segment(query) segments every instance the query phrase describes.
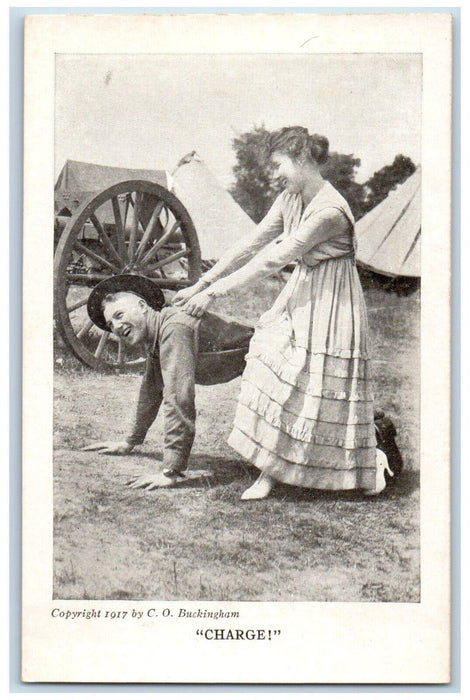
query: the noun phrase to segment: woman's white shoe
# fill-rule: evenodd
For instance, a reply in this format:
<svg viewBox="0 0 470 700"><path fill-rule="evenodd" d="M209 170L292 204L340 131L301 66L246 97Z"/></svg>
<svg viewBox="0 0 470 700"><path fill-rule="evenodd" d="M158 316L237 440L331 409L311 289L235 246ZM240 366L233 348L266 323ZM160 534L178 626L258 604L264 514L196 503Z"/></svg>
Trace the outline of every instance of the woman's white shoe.
<svg viewBox="0 0 470 700"><path fill-rule="evenodd" d="M266 498L271 491L275 483L275 480L262 472L258 478L252 486L245 490L241 497L241 500L260 500Z"/></svg>
<svg viewBox="0 0 470 700"><path fill-rule="evenodd" d="M386 484L385 475L385 470L392 477L393 473L390 469L387 457L383 451L376 449L376 484L375 489L364 490L363 495L370 496L377 495L385 489Z"/></svg>

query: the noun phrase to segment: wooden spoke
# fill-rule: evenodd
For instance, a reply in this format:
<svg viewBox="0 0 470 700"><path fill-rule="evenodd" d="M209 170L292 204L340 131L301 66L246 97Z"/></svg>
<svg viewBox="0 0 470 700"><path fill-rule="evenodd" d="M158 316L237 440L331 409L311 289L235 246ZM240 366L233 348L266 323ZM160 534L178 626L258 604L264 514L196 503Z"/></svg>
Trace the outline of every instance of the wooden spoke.
<svg viewBox="0 0 470 700"><path fill-rule="evenodd" d="M124 230L127 222L127 218L129 210L130 204L132 202L132 198L130 194L129 193L126 197L125 202L124 223Z"/></svg>
<svg viewBox="0 0 470 700"><path fill-rule="evenodd" d="M145 264L154 258L156 254L166 243L180 227L180 222L175 222L170 230L165 233L152 247L143 257L141 261L143 265Z"/></svg>
<svg viewBox="0 0 470 700"><path fill-rule="evenodd" d="M80 339L83 337L87 334L93 325L93 320L92 322L89 318L81 328L76 335L78 336L76 337Z"/></svg>
<svg viewBox="0 0 470 700"><path fill-rule="evenodd" d="M70 313L78 309L87 304L88 298L88 297L85 298L77 302L71 306L67 308L68 313Z"/></svg>
<svg viewBox="0 0 470 700"><path fill-rule="evenodd" d="M118 248L119 254L122 260L127 260L127 254L125 242L124 229L118 197L114 195L111 199L112 205L116 228L117 236Z"/></svg>
<svg viewBox="0 0 470 700"><path fill-rule="evenodd" d="M100 236L102 240L104 245L108 252L121 267L125 264L125 258L121 258L117 252L112 242L106 233L101 223L97 218L95 214L91 214L90 219L96 230Z"/></svg>
<svg viewBox="0 0 470 700"><path fill-rule="evenodd" d="M168 264L188 255L190 253L190 249L181 250L166 258L157 262L156 264L146 267L146 271L154 271L163 267Z"/></svg>
<svg viewBox="0 0 470 700"><path fill-rule="evenodd" d="M122 219L123 231L123 242L125 249L125 257L128 261L128 250L126 240L126 233L129 229L128 216L130 207L130 203L132 199L130 194L127 194L125 198L124 205L124 210Z"/></svg>
<svg viewBox="0 0 470 700"><path fill-rule="evenodd" d="M159 218L164 205L163 200L156 205L149 222L142 238L138 246L136 254L136 261L140 261L144 252L144 250L148 242L154 234L157 227L160 222Z"/></svg>
<svg viewBox="0 0 470 700"><path fill-rule="evenodd" d="M130 233L128 248L128 258L130 262L134 262L134 258L135 244L137 239L137 235L140 221L140 217L142 206L142 192L136 192L133 216Z"/></svg>
<svg viewBox="0 0 470 700"><path fill-rule="evenodd" d="M98 360L101 356L104 350L106 344L109 337L109 333L105 331L103 331L102 335L99 342L96 350L94 354Z"/></svg>
<svg viewBox="0 0 470 700"><path fill-rule="evenodd" d="M88 248L78 241L76 241L74 245L74 249L78 250L88 257L105 266L110 269L117 274L121 272L120 268Z"/></svg>
<svg viewBox="0 0 470 700"><path fill-rule="evenodd" d="M97 283L101 281L109 278L109 274L99 273L72 273L68 272L70 273L66 273L65 279L68 284L72 284L75 282Z"/></svg>

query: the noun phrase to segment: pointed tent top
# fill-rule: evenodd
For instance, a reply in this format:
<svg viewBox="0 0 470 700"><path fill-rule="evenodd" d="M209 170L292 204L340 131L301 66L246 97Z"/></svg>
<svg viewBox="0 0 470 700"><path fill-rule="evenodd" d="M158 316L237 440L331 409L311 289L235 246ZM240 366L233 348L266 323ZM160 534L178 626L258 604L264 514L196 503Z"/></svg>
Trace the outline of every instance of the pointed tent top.
<svg viewBox="0 0 470 700"><path fill-rule="evenodd" d="M408 179L389 193L387 197L356 223L356 234L358 243L357 252L358 263L364 267L378 273L393 277L403 276L420 277L421 202L421 170L419 166Z"/></svg>
<svg viewBox="0 0 470 700"><path fill-rule="evenodd" d="M256 225L222 186L211 172L202 159L197 156L196 152L192 152L181 159L172 174L173 183L172 189L187 209L195 225L201 249L202 258L207 260L220 258L223 253L236 241L242 236L249 234L254 231Z"/></svg>

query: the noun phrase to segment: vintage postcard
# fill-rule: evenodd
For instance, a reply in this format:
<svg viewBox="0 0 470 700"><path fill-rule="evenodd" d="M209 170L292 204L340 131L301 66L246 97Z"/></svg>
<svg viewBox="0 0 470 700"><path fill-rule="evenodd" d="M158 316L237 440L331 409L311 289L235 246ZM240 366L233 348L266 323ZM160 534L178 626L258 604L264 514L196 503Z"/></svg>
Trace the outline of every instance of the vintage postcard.
<svg viewBox="0 0 470 700"><path fill-rule="evenodd" d="M22 679L31 682L250 683L449 683L450 674L450 373L452 16L445 13L343 14L242 12L223 14L30 15L25 20L24 203L23 589Z"/></svg>

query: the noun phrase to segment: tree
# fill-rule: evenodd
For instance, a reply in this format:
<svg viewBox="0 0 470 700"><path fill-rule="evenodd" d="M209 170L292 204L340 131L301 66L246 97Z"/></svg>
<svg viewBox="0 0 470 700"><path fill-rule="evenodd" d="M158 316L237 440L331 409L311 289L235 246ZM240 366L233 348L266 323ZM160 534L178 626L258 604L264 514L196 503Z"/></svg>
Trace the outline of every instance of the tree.
<svg viewBox="0 0 470 700"><path fill-rule="evenodd" d="M397 154L392 165L385 166L378 171L364 183L364 202L363 200L364 213L371 210L385 198L391 190L403 182L416 171L416 166L410 158L401 154Z"/></svg>
<svg viewBox="0 0 470 700"><path fill-rule="evenodd" d="M327 161L321 169L322 176L332 184L343 196L350 206L353 214L356 219L360 218L363 214L363 186L355 182L356 168L360 167L361 161L359 158L355 158L352 154L343 154L335 152L331 152Z"/></svg>
<svg viewBox="0 0 470 700"><path fill-rule="evenodd" d="M263 126L255 127L251 131L241 134L232 140L232 146L236 154L237 163L233 168L235 183L228 189L235 200L257 224L264 217L275 198L282 188L273 178L274 170L269 160L266 145L270 133Z"/></svg>

